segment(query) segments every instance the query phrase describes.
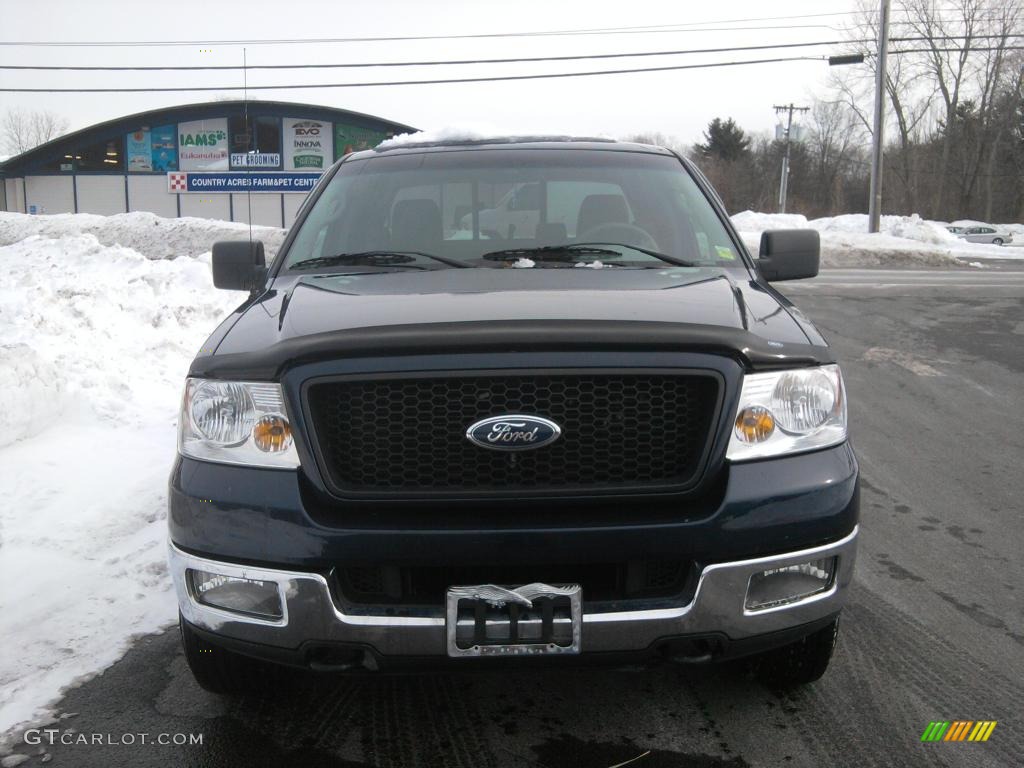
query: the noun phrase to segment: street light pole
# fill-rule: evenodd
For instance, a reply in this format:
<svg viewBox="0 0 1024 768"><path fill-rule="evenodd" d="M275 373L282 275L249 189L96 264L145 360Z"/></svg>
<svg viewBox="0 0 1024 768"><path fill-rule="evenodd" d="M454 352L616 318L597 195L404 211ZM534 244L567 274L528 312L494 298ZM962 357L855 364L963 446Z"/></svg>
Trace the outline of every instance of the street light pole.
<svg viewBox="0 0 1024 768"><path fill-rule="evenodd" d="M869 232L878 233L880 226L882 187L882 154L884 139L884 105L886 81L890 7L890 0L882 0L880 10L877 65L876 76L871 173L869 203Z"/></svg>

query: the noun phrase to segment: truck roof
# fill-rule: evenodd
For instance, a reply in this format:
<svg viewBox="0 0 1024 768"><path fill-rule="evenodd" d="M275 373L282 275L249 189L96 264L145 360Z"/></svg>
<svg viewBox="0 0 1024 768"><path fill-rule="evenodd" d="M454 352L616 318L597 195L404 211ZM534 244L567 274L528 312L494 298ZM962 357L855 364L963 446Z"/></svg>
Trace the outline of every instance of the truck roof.
<svg viewBox="0 0 1024 768"><path fill-rule="evenodd" d="M419 134L405 134L385 141L373 149L355 153L354 157L366 157L384 154L411 153L487 148L504 149L562 149L643 152L670 155L674 154L669 150L660 146L620 141L611 138L562 135L506 135L482 136L473 134L453 135L423 133Z"/></svg>

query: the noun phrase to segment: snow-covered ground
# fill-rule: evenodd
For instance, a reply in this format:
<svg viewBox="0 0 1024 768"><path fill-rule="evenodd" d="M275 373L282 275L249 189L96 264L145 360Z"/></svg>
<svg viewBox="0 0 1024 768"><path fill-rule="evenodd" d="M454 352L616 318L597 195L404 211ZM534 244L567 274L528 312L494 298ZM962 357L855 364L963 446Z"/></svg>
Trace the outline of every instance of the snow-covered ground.
<svg viewBox="0 0 1024 768"><path fill-rule="evenodd" d="M247 224L191 217L163 218L151 213L137 212L107 216L88 214L67 214L32 216L21 214L0 212L0 246L10 245L32 235L38 235L47 238L62 238L74 234L91 234L103 245L120 245L134 250L150 259L172 259L182 256L197 256L209 251L214 241L248 238L250 230ZM275 254L283 239L285 230L263 226L252 226L252 238L264 241L268 259Z"/></svg>
<svg viewBox="0 0 1024 768"><path fill-rule="evenodd" d="M141 213L104 217L85 215L28 216L0 213L0 390L0 499L0 608L6 652L0 655L0 732L44 714L46 705L78 677L103 670L126 650L134 635L154 631L176 620L176 608L164 561L166 483L175 447L175 421L183 379L192 356L218 322L241 300L241 295L212 288L209 249L216 239L246 237L247 226L199 219L168 220ZM955 265L955 259L1024 254L1024 249L968 245L956 240L939 226L913 217L884 217L884 235L866 235L864 217L844 216L810 222L803 217L744 212L733 219L755 249L762 228L815 226L822 231L826 265ZM253 233L276 252L282 231L257 227Z"/></svg>
<svg viewBox="0 0 1024 768"><path fill-rule="evenodd" d="M0 213L0 231L7 245L0 246L0 343L0 499L0 612L6 651L0 655L0 733L39 714L43 706L80 675L104 669L126 650L134 634L156 631L177 614L165 566L165 487L175 450L175 412L189 361L210 331L242 296L212 289L208 253L169 260L158 256L208 251L213 239L242 236L243 230L196 219L182 223L136 214L110 217L80 216L33 217ZM111 244L123 238L136 248Z"/></svg>
<svg viewBox="0 0 1024 768"><path fill-rule="evenodd" d="M917 216L881 216L880 233L868 234L868 217L864 214L850 214L810 220L800 214L775 214L746 211L730 217L749 248L756 256L762 231L766 229L797 228L812 228L820 231L823 267L939 267L966 264L975 259L1024 259L1024 248L968 243L949 232L944 223L925 220ZM1015 245L1024 244L1024 224L998 226L1015 234Z"/></svg>

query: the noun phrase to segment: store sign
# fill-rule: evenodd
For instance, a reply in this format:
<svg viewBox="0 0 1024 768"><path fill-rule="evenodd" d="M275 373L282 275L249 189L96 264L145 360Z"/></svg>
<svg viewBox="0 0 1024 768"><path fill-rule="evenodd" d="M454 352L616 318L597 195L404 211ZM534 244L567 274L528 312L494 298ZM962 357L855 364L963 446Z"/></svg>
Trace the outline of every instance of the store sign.
<svg viewBox="0 0 1024 768"><path fill-rule="evenodd" d="M167 174L168 193L235 193L239 192L270 193L295 192L307 193L314 187L321 174L317 173L305 173L257 171L253 172L227 172L213 173L173 172Z"/></svg>
<svg viewBox="0 0 1024 768"><path fill-rule="evenodd" d="M281 155L278 153L232 153L230 159L232 168L240 167L245 168L278 168L281 164Z"/></svg>
<svg viewBox="0 0 1024 768"><path fill-rule="evenodd" d="M227 123L226 118L220 118L182 123L178 124L178 143L179 167L184 171L227 171L229 167L229 157Z"/></svg>
<svg viewBox="0 0 1024 768"><path fill-rule="evenodd" d="M285 118L283 124L284 167L287 170L304 171L324 171L333 161L332 125L328 122L304 119L289 119Z"/></svg>
<svg viewBox="0 0 1024 768"><path fill-rule="evenodd" d="M153 171L152 157L151 134L148 128L143 128L127 134L126 139L126 149L127 167L129 172L149 172Z"/></svg>
<svg viewBox="0 0 1024 768"><path fill-rule="evenodd" d="M159 172L165 172L177 170L178 164L176 141L177 126L173 124L151 128L150 136L152 171Z"/></svg>
<svg viewBox="0 0 1024 768"><path fill-rule="evenodd" d="M371 149L389 137L389 133L341 123L334 123L334 145L337 153L335 158L360 150Z"/></svg>

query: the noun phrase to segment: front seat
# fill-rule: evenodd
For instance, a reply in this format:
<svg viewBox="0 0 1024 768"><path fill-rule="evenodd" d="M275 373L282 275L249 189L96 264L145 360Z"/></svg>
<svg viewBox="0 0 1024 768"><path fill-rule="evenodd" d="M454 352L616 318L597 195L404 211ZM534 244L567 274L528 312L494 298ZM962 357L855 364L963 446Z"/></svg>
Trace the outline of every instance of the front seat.
<svg viewBox="0 0 1024 768"><path fill-rule="evenodd" d="M622 195L612 194L594 194L586 196L581 205L577 221L576 236L579 237L597 226L610 223L629 224L629 214L626 200Z"/></svg>
<svg viewBox="0 0 1024 768"><path fill-rule="evenodd" d="M426 199L401 200L394 205L391 220L391 247L400 251L420 251L433 254L440 250L443 239L442 217L439 207L434 201Z"/></svg>
<svg viewBox="0 0 1024 768"><path fill-rule="evenodd" d="M537 225L535 233L535 244L538 246L561 245L568 240L566 224L559 222L545 222Z"/></svg>

